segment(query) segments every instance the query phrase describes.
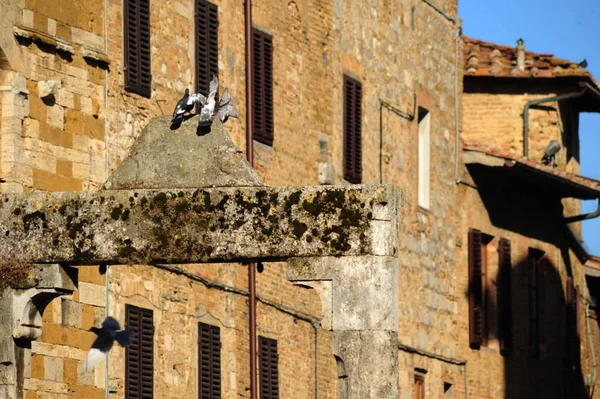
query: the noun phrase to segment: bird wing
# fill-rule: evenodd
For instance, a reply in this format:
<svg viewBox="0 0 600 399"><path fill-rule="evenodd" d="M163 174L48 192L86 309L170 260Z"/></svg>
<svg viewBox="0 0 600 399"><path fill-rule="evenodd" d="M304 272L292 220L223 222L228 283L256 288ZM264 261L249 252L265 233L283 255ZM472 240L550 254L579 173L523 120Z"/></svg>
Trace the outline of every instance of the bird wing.
<svg viewBox="0 0 600 399"><path fill-rule="evenodd" d="M91 348L88 352L84 365L84 371L88 371L92 369L106 358L106 353L105 353L100 350L96 348Z"/></svg>
<svg viewBox="0 0 600 399"><path fill-rule="evenodd" d="M227 104L226 106L220 107L217 113L218 117L221 122L225 122L229 116L230 117L238 118L238 114L236 108L231 104Z"/></svg>
<svg viewBox="0 0 600 399"><path fill-rule="evenodd" d="M226 88L223 93L219 102L219 106L222 107L228 104L231 100L231 98L228 89Z"/></svg>
<svg viewBox="0 0 600 399"><path fill-rule="evenodd" d="M205 105L207 100L205 96L203 94L199 93L195 94L190 95L187 103L188 105L192 105L198 103L199 103L203 106Z"/></svg>
<svg viewBox="0 0 600 399"><path fill-rule="evenodd" d="M209 85L209 91L208 98L210 98L214 99L218 90L218 79L216 75L213 75L213 77Z"/></svg>
<svg viewBox="0 0 600 399"><path fill-rule="evenodd" d="M110 331L115 331L120 330L120 326L117 320L112 317L108 316L104 321L102 325L103 329Z"/></svg>
<svg viewBox="0 0 600 399"><path fill-rule="evenodd" d="M124 347L130 344L130 330L129 329L125 330L116 332L115 337L116 341L123 347Z"/></svg>

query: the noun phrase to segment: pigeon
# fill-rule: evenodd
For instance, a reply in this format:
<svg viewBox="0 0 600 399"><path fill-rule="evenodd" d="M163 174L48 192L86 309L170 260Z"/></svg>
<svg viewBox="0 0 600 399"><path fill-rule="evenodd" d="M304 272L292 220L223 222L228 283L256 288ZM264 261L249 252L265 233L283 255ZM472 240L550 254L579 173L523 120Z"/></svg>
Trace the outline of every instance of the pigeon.
<svg viewBox="0 0 600 399"><path fill-rule="evenodd" d="M587 68L588 64L587 60L584 57L584 60L579 63L579 67L583 68Z"/></svg>
<svg viewBox="0 0 600 399"><path fill-rule="evenodd" d="M227 88L219 100L217 95L219 84L217 76L213 75L209 85L209 91L207 97L200 93L190 95L186 87L184 96L177 102L173 115L171 126L172 130L178 129L182 122L195 114L191 113L196 104L200 104L201 108L199 114L199 125L203 127L211 126L212 122L212 117L216 115L223 124L230 117L238 118L238 114L236 109L231 103L231 97Z"/></svg>
<svg viewBox="0 0 600 399"><path fill-rule="evenodd" d="M123 347L129 345L130 341L130 330L120 330L119 322L110 316L103 321L102 328L92 327L88 330L94 332L97 336L87 355L84 366L84 371L88 371L92 369L103 360L104 360L112 347L115 340Z"/></svg>
<svg viewBox="0 0 600 399"><path fill-rule="evenodd" d="M231 103L230 105L231 99L228 89L225 89L221 98L218 105L216 114L219 119L222 123L225 123L229 117L233 117L238 118L237 110Z"/></svg>
<svg viewBox="0 0 600 399"><path fill-rule="evenodd" d="M205 101L203 94L189 94L189 89L186 88L183 96L177 103L175 109L173 113L173 117L171 123L171 130L176 130L181 124L185 120L193 116L191 112L196 104Z"/></svg>
<svg viewBox="0 0 600 399"><path fill-rule="evenodd" d="M209 92L207 97L202 96L200 99L200 103L202 107L200 111L200 117L199 126L207 126L211 125L212 121L212 116L214 115L216 106L216 97L218 89L218 79L214 74L209 85Z"/></svg>

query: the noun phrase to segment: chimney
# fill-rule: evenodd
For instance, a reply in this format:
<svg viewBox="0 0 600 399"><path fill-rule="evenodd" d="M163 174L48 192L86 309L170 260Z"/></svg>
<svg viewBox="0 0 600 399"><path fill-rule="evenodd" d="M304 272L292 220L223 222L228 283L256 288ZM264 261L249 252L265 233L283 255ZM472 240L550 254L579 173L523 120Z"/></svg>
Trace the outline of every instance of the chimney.
<svg viewBox="0 0 600 399"><path fill-rule="evenodd" d="M524 40L521 38L517 40L517 67L520 71L524 71L525 69L525 55Z"/></svg>

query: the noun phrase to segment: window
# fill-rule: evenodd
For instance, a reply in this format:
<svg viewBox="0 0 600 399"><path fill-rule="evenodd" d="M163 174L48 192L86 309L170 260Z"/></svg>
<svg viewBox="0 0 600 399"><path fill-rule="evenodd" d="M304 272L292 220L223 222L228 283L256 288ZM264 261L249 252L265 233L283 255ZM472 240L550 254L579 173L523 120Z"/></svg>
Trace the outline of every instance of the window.
<svg viewBox="0 0 600 399"><path fill-rule="evenodd" d="M430 208L430 134L431 127L430 114L428 110L422 107L419 107L418 116L418 206L426 209Z"/></svg>
<svg viewBox="0 0 600 399"><path fill-rule="evenodd" d="M220 327L199 323L198 333L199 385L199 399L221 399L221 354Z"/></svg>
<svg viewBox="0 0 600 399"><path fill-rule="evenodd" d="M138 399L140 398L149 399L153 398L153 337L154 333L153 320L153 314L152 310L129 305L126 305L126 324L131 332L131 343L126 347L125 360L125 399Z"/></svg>
<svg viewBox="0 0 600 399"><path fill-rule="evenodd" d="M512 344L512 302L511 273L512 269L511 254L511 241L502 237L499 241L499 254L498 265L499 265L497 298L498 306L498 335L501 353L505 354L509 352Z"/></svg>
<svg viewBox="0 0 600 399"><path fill-rule="evenodd" d="M421 372L415 372L414 379L414 398L417 399L425 399L425 384L424 382L425 374Z"/></svg>
<svg viewBox="0 0 600 399"><path fill-rule="evenodd" d="M362 177L362 159L361 136L361 112L362 90L361 83L347 76L344 76L344 100L343 151L344 179L349 182L355 184L361 183Z"/></svg>
<svg viewBox="0 0 600 399"><path fill-rule="evenodd" d="M124 5L124 48L125 46L124 60L125 89L149 98L151 95L151 68L150 45L150 5L149 0L125 0Z"/></svg>
<svg viewBox="0 0 600 399"><path fill-rule="evenodd" d="M259 337L259 346L260 362L259 366L260 380L260 399L279 399L278 374L278 362L277 341L275 340L263 337Z"/></svg>
<svg viewBox="0 0 600 399"><path fill-rule="evenodd" d="M529 248L529 261L530 265L528 279L528 303L529 307L528 311L529 317L529 354L531 358L539 358L540 340L540 332L539 323L540 313L539 309L540 297L540 267L545 258L544 251L532 248Z"/></svg>
<svg viewBox="0 0 600 399"><path fill-rule="evenodd" d="M253 51L254 55L253 72L253 81L254 91L253 95L254 115L253 125L254 133L254 139L266 145L272 146L274 137L273 126L273 93L272 58L273 47L272 44L272 36L257 29L253 29Z"/></svg>
<svg viewBox="0 0 600 399"><path fill-rule="evenodd" d="M470 346L473 349L478 349L487 343L489 321L487 311L488 273L487 244L494 238L476 229L469 229L469 294Z"/></svg>
<svg viewBox="0 0 600 399"><path fill-rule="evenodd" d="M449 382L444 382L443 385L443 390L444 394L443 398L446 399L453 399L454 397L454 395L453 384Z"/></svg>
<svg viewBox="0 0 600 399"><path fill-rule="evenodd" d="M580 366L580 315L579 287L573 285L573 280L570 276L567 280L566 294L567 310L567 326L568 348L568 356L569 366L574 370L579 370Z"/></svg>
<svg viewBox="0 0 600 399"><path fill-rule="evenodd" d="M196 74L196 92L208 95L210 81L213 75L218 76L218 7L215 5L205 0L196 0L195 26L196 34L196 42L195 40L196 50L195 66Z"/></svg>

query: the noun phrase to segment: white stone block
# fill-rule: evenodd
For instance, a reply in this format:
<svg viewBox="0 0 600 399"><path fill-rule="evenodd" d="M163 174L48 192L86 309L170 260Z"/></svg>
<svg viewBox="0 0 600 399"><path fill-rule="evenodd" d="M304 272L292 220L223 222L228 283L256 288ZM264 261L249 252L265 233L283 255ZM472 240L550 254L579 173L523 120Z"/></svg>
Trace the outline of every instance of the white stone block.
<svg viewBox="0 0 600 399"><path fill-rule="evenodd" d="M38 93L40 98L44 98L48 97L52 95L55 95L60 87L60 81L58 80L43 80L38 82Z"/></svg>
<svg viewBox="0 0 600 399"><path fill-rule="evenodd" d="M93 283L80 282L79 287L79 297L81 303L95 306L104 307L105 305L105 288L103 285L91 284Z"/></svg>
<svg viewBox="0 0 600 399"><path fill-rule="evenodd" d="M47 380L59 382L63 382L63 359L56 357L52 357L46 356L44 360L45 379Z"/></svg>

